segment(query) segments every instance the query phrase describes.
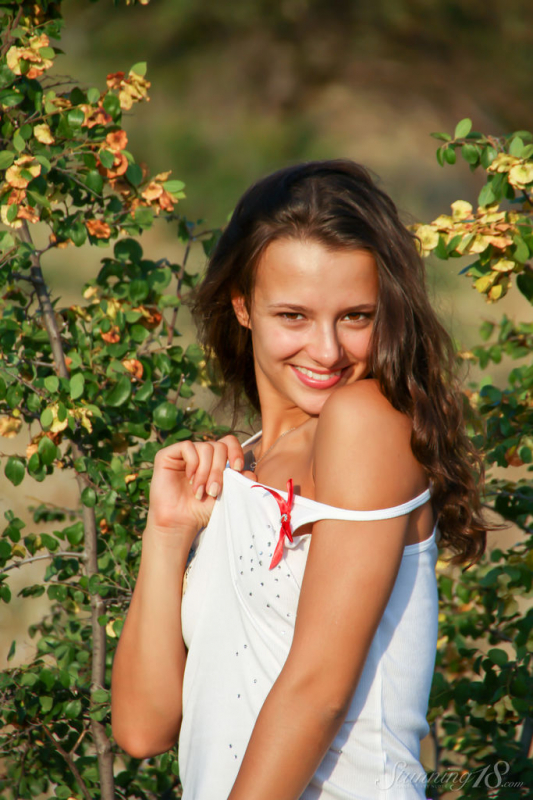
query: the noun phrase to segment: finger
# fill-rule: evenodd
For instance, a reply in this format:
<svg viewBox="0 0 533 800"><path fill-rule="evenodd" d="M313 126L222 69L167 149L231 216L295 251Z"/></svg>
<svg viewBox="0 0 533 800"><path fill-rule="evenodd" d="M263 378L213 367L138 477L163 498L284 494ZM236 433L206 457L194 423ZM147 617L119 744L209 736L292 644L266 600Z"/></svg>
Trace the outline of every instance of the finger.
<svg viewBox="0 0 533 800"><path fill-rule="evenodd" d="M230 467L239 471L242 471L244 464L244 455L242 447L236 436L228 434L217 441L222 442L227 445L227 457L230 463Z"/></svg>
<svg viewBox="0 0 533 800"><path fill-rule="evenodd" d="M220 442L213 443L213 457L210 472L206 484L206 491L210 496L215 497L219 494L223 484L223 473L225 469L228 458L228 449L226 443Z"/></svg>
<svg viewBox="0 0 533 800"><path fill-rule="evenodd" d="M197 452L193 442L188 440L170 445L159 450L154 459L154 465L156 469L164 469L182 472L184 471L189 479L193 475L198 465L199 461Z"/></svg>
<svg viewBox="0 0 533 800"><path fill-rule="evenodd" d="M207 485L209 477L211 473L214 453L214 442L197 442L192 444L195 447L198 459L198 464L190 481L193 493L199 501L205 496L206 488L210 488L212 481ZM223 484L220 476L219 485Z"/></svg>

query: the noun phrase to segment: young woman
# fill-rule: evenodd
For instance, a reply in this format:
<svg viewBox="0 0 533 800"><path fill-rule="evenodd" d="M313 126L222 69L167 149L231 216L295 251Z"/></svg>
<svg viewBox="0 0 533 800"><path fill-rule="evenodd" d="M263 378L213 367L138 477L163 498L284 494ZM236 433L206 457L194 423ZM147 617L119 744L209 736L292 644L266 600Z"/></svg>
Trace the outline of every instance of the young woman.
<svg viewBox="0 0 533 800"><path fill-rule="evenodd" d="M435 571L439 543L454 550L453 563L477 562L485 550L487 526L480 513L481 462L464 430L451 342L428 301L423 263L390 198L376 186L365 169L347 160L307 163L279 171L252 186L241 199L211 259L191 306L208 356L217 365L234 408L233 430L242 399L260 415L261 429L241 445L233 434L214 442L185 441L162 449L156 457L140 571L115 659L112 690L113 731L118 744L138 759L166 751L177 742L184 800L331 800L339 798L412 800L425 797L426 774L419 760L420 741L428 731L426 714L436 652L438 601Z"/></svg>

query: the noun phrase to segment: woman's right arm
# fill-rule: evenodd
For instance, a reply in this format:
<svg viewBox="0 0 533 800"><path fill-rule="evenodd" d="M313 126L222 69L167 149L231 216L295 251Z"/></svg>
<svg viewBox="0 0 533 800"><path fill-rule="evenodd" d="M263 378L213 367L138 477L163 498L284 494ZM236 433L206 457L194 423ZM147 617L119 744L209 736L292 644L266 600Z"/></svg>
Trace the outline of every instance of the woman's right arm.
<svg viewBox="0 0 533 800"><path fill-rule="evenodd" d="M112 678L112 724L113 736L120 747L136 758L145 758L164 752L172 747L178 738L182 715L182 685L187 652L183 641L181 625L181 603L183 578L191 545L200 529L208 524L216 498L207 494L215 482L222 488L222 475L228 457L233 468L241 468L237 460L243 458L241 445L234 436L227 436L217 442L194 443L189 441L177 443L161 450L156 457L150 493L150 506L143 538L140 568L130 605L114 659Z"/></svg>
<svg viewBox="0 0 533 800"><path fill-rule="evenodd" d="M136 758L145 758L164 752L172 747L177 739L181 723L182 684L186 658L186 652L181 629L181 607L182 585L189 549L185 542L194 539L194 530L184 537L148 525L144 533L140 569L125 623L122 631L114 660L112 679L112 724L114 738L120 747Z"/></svg>

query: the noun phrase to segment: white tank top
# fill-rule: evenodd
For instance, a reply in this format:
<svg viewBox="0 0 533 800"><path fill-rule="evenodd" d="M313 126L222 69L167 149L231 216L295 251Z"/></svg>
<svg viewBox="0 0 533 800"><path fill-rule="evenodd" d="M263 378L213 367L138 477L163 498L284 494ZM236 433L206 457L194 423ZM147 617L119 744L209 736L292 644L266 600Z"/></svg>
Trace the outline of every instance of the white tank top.
<svg viewBox="0 0 533 800"><path fill-rule="evenodd" d="M182 606L183 639L188 650L183 683L183 716L178 746L179 767L184 800L226 800L234 783L262 704L280 673L290 649L311 534L296 535L292 543L286 538L281 560L273 569L269 568L280 533L281 509L275 497L265 488L253 488L254 482L227 465L223 477L223 487L215 502L209 523L197 536L184 583ZM438 595L435 571L440 535L436 524L429 539L405 546L395 585L373 640L362 673L343 724L300 800L422 800L425 796L426 774L420 762L420 740L430 731L426 716L435 661L438 624ZM402 516L430 499L429 488L413 500L398 506L374 511L355 511L334 507L295 495L289 519L294 534L301 525L322 519L373 520ZM243 447L261 435L260 431L243 443ZM286 501L289 493L275 490Z"/></svg>

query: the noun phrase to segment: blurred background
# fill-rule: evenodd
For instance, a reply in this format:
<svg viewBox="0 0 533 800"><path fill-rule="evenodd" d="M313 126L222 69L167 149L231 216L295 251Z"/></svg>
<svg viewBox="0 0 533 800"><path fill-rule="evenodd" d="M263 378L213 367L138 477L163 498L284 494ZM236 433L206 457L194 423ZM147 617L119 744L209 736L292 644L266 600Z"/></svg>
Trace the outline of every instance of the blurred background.
<svg viewBox="0 0 533 800"><path fill-rule="evenodd" d="M187 198L178 207L190 220L202 219L209 228L223 224L248 184L271 171L302 160L348 157L369 166L401 209L406 222L432 220L458 198L475 203L483 180L464 161L441 169L434 156L438 144L429 134L435 131L451 132L460 118L471 117L475 130L498 135L532 127L533 7L530 0L241 0L153 0L147 5L115 7L110 1L67 0L63 3L65 27L56 77L70 76L86 87L105 88L106 75L147 61L151 102L136 105L122 123L129 136L128 149L154 173L167 170L186 183ZM482 319L498 320L504 312L517 319L527 319L531 308L515 289L494 308L472 289L470 279L458 276L464 261L428 262L428 275L433 305L461 348L470 348L478 339L477 330ZM106 249L83 247L50 252L44 268L62 304L79 303L82 284L95 273ZM55 493L28 477L17 491L2 477L2 513L8 507L27 520L26 505L44 500L75 507L78 502L74 478L57 478ZM21 636L13 666L32 648L25 630L31 613L42 614L40 603L21 603L15 597L0 625L0 659L3 663L16 630ZM175 229L161 222L141 240L147 256L181 262L182 254ZM26 585L45 571L42 562L21 569L11 587ZM186 344L196 339L186 310L181 308L178 326ZM23 436L1 442L5 453L21 451ZM515 541L514 531L492 537L490 547ZM488 377L496 383L509 368L504 363ZM204 263L199 247L192 267L202 271ZM209 398L197 395L194 402L209 408Z"/></svg>
<svg viewBox="0 0 533 800"><path fill-rule="evenodd" d="M452 132L458 119L470 116L476 130L499 135L533 126L531 91L533 68L533 7L530 0L313 0L151 0L148 5L115 6L110 1L65 0L65 30L61 45L66 54L56 62L62 75L71 76L86 86L104 87L107 74L147 61L151 103L136 105L123 121L129 137L128 149L154 173L171 169L174 177L185 181L187 197L180 208L189 219L204 219L209 227L223 225L241 193L255 180L273 170L302 160L347 156L371 168L399 206L406 221L428 220L448 211L450 203L459 198L475 203L482 180L465 162L441 168L434 157L437 143L429 134L434 131ZM463 262L428 262L428 273L434 304L455 337L468 347L475 341L480 314L492 317L492 308L471 290L469 279L456 277ZM78 295L81 285L95 270L104 252L90 248L56 252L48 264L49 279L67 302ZM178 262L181 256L174 231L162 223L143 240L150 257L162 255ZM512 295L497 308L517 314L528 305ZM184 332L190 329L184 310ZM192 264L202 270L202 258Z"/></svg>

